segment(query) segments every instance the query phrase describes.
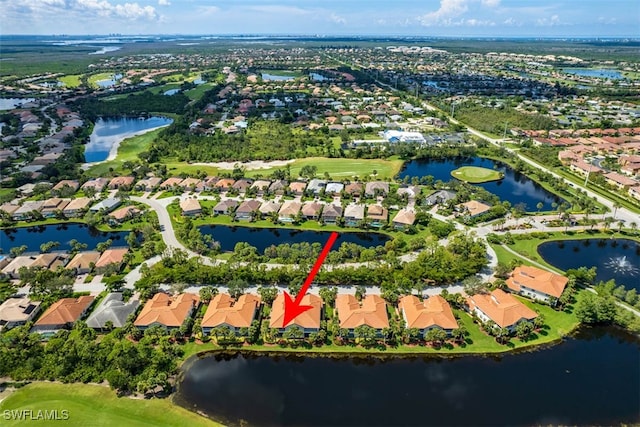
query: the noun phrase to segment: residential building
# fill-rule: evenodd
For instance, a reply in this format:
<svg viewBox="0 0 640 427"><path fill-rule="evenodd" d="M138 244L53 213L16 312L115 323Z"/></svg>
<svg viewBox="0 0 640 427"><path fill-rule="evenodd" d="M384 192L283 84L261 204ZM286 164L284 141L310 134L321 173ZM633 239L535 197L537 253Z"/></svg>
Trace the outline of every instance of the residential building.
<svg viewBox="0 0 640 427"><path fill-rule="evenodd" d="M260 213L264 216L268 216L274 214L274 213L278 213L281 207L281 203L279 203L272 201L265 201L260 207L259 209Z"/></svg>
<svg viewBox="0 0 640 427"><path fill-rule="evenodd" d="M351 204L345 207L344 216L345 226L352 227L359 226L364 219L365 213L365 205L361 204Z"/></svg>
<svg viewBox="0 0 640 427"><path fill-rule="evenodd" d="M373 181L365 184L365 194L371 197L380 195L384 196L388 195L389 191L389 183L381 181Z"/></svg>
<svg viewBox="0 0 640 427"><path fill-rule="evenodd" d="M14 211L12 218L17 221L22 220L26 220L24 219L30 218L33 212L39 212L44 204L44 201L31 201L27 200L19 208Z"/></svg>
<svg viewBox="0 0 640 427"><path fill-rule="evenodd" d="M195 198L188 198L180 201L180 207L184 216L192 216L199 215L203 212L199 201Z"/></svg>
<svg viewBox="0 0 640 427"><path fill-rule="evenodd" d="M344 189L345 193L346 193L354 197L359 197L363 194L364 188L363 184L358 182L353 182L348 184L347 184Z"/></svg>
<svg viewBox="0 0 640 427"><path fill-rule="evenodd" d="M118 271L121 269L125 258L125 254L127 254L129 250L128 248L111 248L104 251L96 263L95 267L99 272L107 268L112 268Z"/></svg>
<svg viewBox="0 0 640 427"><path fill-rule="evenodd" d="M409 199L413 199L417 198L420 194L421 192L421 188L417 186L413 186L411 185L407 186L403 185L404 186L399 187L396 193L400 196L406 195Z"/></svg>
<svg viewBox="0 0 640 427"><path fill-rule="evenodd" d="M325 190L325 194L332 195L340 195L341 193L344 189L344 184L340 182L328 182L326 185Z"/></svg>
<svg viewBox="0 0 640 427"><path fill-rule="evenodd" d="M534 319L539 315L519 301L512 295L505 292L500 289L496 289L489 294L480 294L469 296L466 301L467 307L470 312L478 316L481 321L486 323L490 320L494 322L501 328L505 328L511 331L515 330L516 325L523 321L530 321Z"/></svg>
<svg viewBox="0 0 640 427"><path fill-rule="evenodd" d="M335 301L335 305L339 320L340 328L349 330L350 335L353 336L354 330L359 326L366 325L376 330L382 336L382 329L389 327L389 323L385 301L378 295L367 295L360 303L354 295L343 294L339 294Z"/></svg>
<svg viewBox="0 0 640 427"><path fill-rule="evenodd" d="M308 220L319 220L320 216L323 206L324 205L316 202L310 202L304 204L301 209L302 216Z"/></svg>
<svg viewBox="0 0 640 427"><path fill-rule="evenodd" d="M23 267L28 268L36 261L36 256L17 256L10 261L2 270L3 275L7 276L13 279L17 279L20 277L19 270Z"/></svg>
<svg viewBox="0 0 640 427"><path fill-rule="evenodd" d="M444 298L438 295L431 296L425 300L421 300L415 296L411 295L400 298L399 307L407 328L417 328L423 336L428 331L435 328L441 329L450 335L453 330L458 328L458 324L450 306Z"/></svg>
<svg viewBox="0 0 640 427"><path fill-rule="evenodd" d="M277 195L283 195L285 192L288 186L288 182L285 180L277 180L270 184L269 189L268 188L269 193Z"/></svg>
<svg viewBox="0 0 640 427"><path fill-rule="evenodd" d="M250 294L244 294L240 296L235 300L229 295L225 293L218 293L211 301L205 313L201 323L204 334L210 334L213 329L219 327L227 327L237 335L241 328L249 328L253 320L257 318L260 301L258 296Z"/></svg>
<svg viewBox="0 0 640 427"><path fill-rule="evenodd" d="M158 177L149 177L140 180L135 184L135 188L140 191L144 191L148 192L153 191L160 186L162 182L162 178Z"/></svg>
<svg viewBox="0 0 640 427"><path fill-rule="evenodd" d="M0 305L0 331L9 329L18 326L23 325L35 318L39 311L41 302L33 301L26 297L20 298L9 298Z"/></svg>
<svg viewBox="0 0 640 427"><path fill-rule="evenodd" d="M307 183L306 182L298 181L294 181L289 184L289 188L292 193L296 195L302 195L307 187Z"/></svg>
<svg viewBox="0 0 640 427"><path fill-rule="evenodd" d="M315 179L311 179L308 184L306 188L307 193L312 193L316 195L320 194L325 188L327 184L327 180Z"/></svg>
<svg viewBox="0 0 640 427"><path fill-rule="evenodd" d="M233 189L238 190L239 193L244 194L251 186L253 182L251 179L242 178L242 179L237 180L232 186Z"/></svg>
<svg viewBox="0 0 640 427"><path fill-rule="evenodd" d="M141 210L133 206L126 206L116 210L109 214L109 218L110 222L119 224L124 222L135 217L141 213Z"/></svg>
<svg viewBox="0 0 640 427"><path fill-rule="evenodd" d="M312 294L307 294L302 298L301 305L313 307L305 311L297 316L294 320L284 327L285 298L283 293L279 293L272 305L269 324L270 328L275 328L281 334L292 328L297 328L301 330L306 338L312 333L317 333L320 329L322 306L322 300L319 296Z"/></svg>
<svg viewBox="0 0 640 427"><path fill-rule="evenodd" d="M42 253L44 254L37 255L34 260L30 267L39 267L45 269L56 270L60 266L64 266L68 260L68 255L64 253Z"/></svg>
<svg viewBox="0 0 640 427"><path fill-rule="evenodd" d="M75 322L81 319L88 311L95 298L94 296L81 296L77 298L64 298L57 301L50 306L35 323L31 331L39 333L44 337L48 337L53 336L59 330L72 327Z"/></svg>
<svg viewBox="0 0 640 427"><path fill-rule="evenodd" d="M464 216L468 216L470 218L476 217L483 214L488 212L492 207L480 201L472 200L458 205L458 209L462 212Z"/></svg>
<svg viewBox="0 0 640 427"><path fill-rule="evenodd" d="M341 206L332 204L326 204L323 209L321 218L323 223L328 224L336 224L337 220L342 217L343 210Z"/></svg>
<svg viewBox="0 0 640 427"><path fill-rule="evenodd" d="M108 187L111 190L115 190L119 189L126 190L130 190L133 186L136 179L132 176L122 176L118 177L115 177L109 182Z"/></svg>
<svg viewBox="0 0 640 427"><path fill-rule="evenodd" d="M160 184L160 188L166 190L176 189L180 187L180 185L183 180L183 178L177 177L169 177L164 181Z"/></svg>
<svg viewBox="0 0 640 427"><path fill-rule="evenodd" d="M64 208L70 203L71 199L65 199L54 197L55 198L50 198L44 201L42 206L40 212L45 218L52 218L56 216L56 212L63 212Z"/></svg>
<svg viewBox="0 0 640 427"><path fill-rule="evenodd" d="M456 197L456 193L452 191L446 190L439 190L430 195L425 198L425 205L432 206L438 204L443 204L449 201L454 199Z"/></svg>
<svg viewBox="0 0 640 427"><path fill-rule="evenodd" d="M108 213L112 211L121 205L121 200L117 198L107 198L90 207L89 210L92 212L98 212L102 211Z"/></svg>
<svg viewBox="0 0 640 427"><path fill-rule="evenodd" d="M180 327L185 321L199 307L199 297L191 293L184 293L173 297L163 293L157 293L151 299L147 301L134 323L135 326L143 330L152 326L157 325L163 326L169 329L175 329Z"/></svg>
<svg viewBox="0 0 640 427"><path fill-rule="evenodd" d="M185 191L194 191L198 185L198 184L202 183L200 179L192 178L186 178L180 182L179 187L180 187Z"/></svg>
<svg viewBox="0 0 640 427"><path fill-rule="evenodd" d="M238 207L235 213L235 219L238 220L250 221L253 220L260 208L262 203L260 201L251 199L243 201Z"/></svg>
<svg viewBox="0 0 640 427"><path fill-rule="evenodd" d="M214 184L214 188L217 188L220 192L224 192L230 189L235 184L235 180L230 178L223 178L219 180Z"/></svg>
<svg viewBox="0 0 640 427"><path fill-rule="evenodd" d="M404 208L400 209L392 221L394 228L399 229L404 229L414 224L416 219L416 215L414 211Z"/></svg>
<svg viewBox="0 0 640 427"><path fill-rule="evenodd" d="M89 197L82 197L81 198L73 199L63 208L62 212L67 218L81 216L87 211L89 206L92 201Z"/></svg>
<svg viewBox="0 0 640 427"><path fill-rule="evenodd" d="M100 177L102 178L97 178L91 179L87 181L83 184L81 188L82 190L86 190L90 188L94 190L96 194L102 192L107 185L108 185L109 181L107 178L104 178Z"/></svg>
<svg viewBox="0 0 640 427"><path fill-rule="evenodd" d="M256 191L258 195L262 195L267 191L269 191L269 187L272 186L271 181L265 180L257 180L252 183L251 187L252 189L256 189Z"/></svg>
<svg viewBox="0 0 640 427"><path fill-rule="evenodd" d="M64 189L66 187L67 187L75 193L79 188L80 186L79 182L76 180L60 180L52 189L53 192L57 192Z"/></svg>
<svg viewBox="0 0 640 427"><path fill-rule="evenodd" d="M568 282L568 278L561 275L531 266L526 266L522 265L515 268L509 276L506 281L509 290L531 298L547 302L560 298Z"/></svg>
<svg viewBox="0 0 640 427"><path fill-rule="evenodd" d="M387 224L388 220L388 210L380 205L369 205L367 209L366 221L370 226L379 228Z"/></svg>
<svg viewBox="0 0 640 427"><path fill-rule="evenodd" d="M123 327L130 315L136 311L140 304L140 302L137 296L130 298L128 302L124 302L122 292L113 292L106 295L97 307L93 311L86 321L87 326L94 329L101 330L107 329L109 321L112 327Z"/></svg>
<svg viewBox="0 0 640 427"><path fill-rule="evenodd" d="M231 199L225 199L216 204L213 209L214 214L230 214L235 210L238 205L238 201Z"/></svg>
<svg viewBox="0 0 640 427"><path fill-rule="evenodd" d="M302 207L301 203L295 202L296 201L286 200L282 205L279 211L279 221L284 222L290 223L294 221L300 211Z"/></svg>
<svg viewBox="0 0 640 427"><path fill-rule="evenodd" d="M81 252L75 255L73 259L67 264L65 268L70 270L74 270L76 274L82 274L89 273L95 266L101 256L100 252L96 251L88 251L86 252Z"/></svg>

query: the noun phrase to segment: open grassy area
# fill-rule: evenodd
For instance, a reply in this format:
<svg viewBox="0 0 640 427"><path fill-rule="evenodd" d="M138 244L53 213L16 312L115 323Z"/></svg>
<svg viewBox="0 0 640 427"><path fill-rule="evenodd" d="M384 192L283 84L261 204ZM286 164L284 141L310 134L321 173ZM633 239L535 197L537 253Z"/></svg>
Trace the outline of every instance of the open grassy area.
<svg viewBox="0 0 640 427"><path fill-rule="evenodd" d="M66 75L61 77L57 80L61 81L64 84L66 88L75 88L79 86L80 86L81 82L80 77L81 79L81 75Z"/></svg>
<svg viewBox="0 0 640 427"><path fill-rule="evenodd" d="M451 175L455 178L462 181L475 184L499 180L502 178L502 173L491 169L473 166L463 166L451 172Z"/></svg>
<svg viewBox="0 0 640 427"><path fill-rule="evenodd" d="M293 162L290 167L292 177L297 177L301 169L305 166L317 166L317 176L323 176L326 171L333 178L337 179L357 177L372 176L378 179L393 178L401 169L403 161L398 159L387 160L377 159L353 159L339 158L309 157L311 158L298 159ZM247 176L254 176L260 174L267 176L277 168L257 170L247 172Z"/></svg>
<svg viewBox="0 0 640 427"><path fill-rule="evenodd" d="M34 421L30 420L10 421L3 417L2 426L51 425L78 426L78 427L121 426L135 427L140 426L218 426L219 424L173 404L170 399L160 399L142 400L116 397L116 393L106 387L82 384L32 383L14 392L0 404L0 413L6 410L32 410L35 417L38 410L57 410L60 417L62 409L68 411L68 421Z"/></svg>
<svg viewBox="0 0 640 427"><path fill-rule="evenodd" d="M102 72L104 73L100 73L94 74L88 77L88 84L93 87L98 87L98 86L97 82L103 80L111 80L114 74L112 73L106 72Z"/></svg>

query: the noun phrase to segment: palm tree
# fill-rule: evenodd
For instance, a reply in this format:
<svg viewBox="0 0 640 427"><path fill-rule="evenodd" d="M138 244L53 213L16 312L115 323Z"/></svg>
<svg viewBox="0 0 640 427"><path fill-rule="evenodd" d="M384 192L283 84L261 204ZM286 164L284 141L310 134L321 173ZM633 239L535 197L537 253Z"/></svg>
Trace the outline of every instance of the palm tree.
<svg viewBox="0 0 640 427"><path fill-rule="evenodd" d="M630 225L631 230L633 230L633 232L635 235L638 228L638 224L635 222L631 222Z"/></svg>
<svg viewBox="0 0 640 427"><path fill-rule="evenodd" d="M613 218L615 219L617 212L618 208L622 207L620 203L616 201L614 201L612 207L613 205L614 211Z"/></svg>

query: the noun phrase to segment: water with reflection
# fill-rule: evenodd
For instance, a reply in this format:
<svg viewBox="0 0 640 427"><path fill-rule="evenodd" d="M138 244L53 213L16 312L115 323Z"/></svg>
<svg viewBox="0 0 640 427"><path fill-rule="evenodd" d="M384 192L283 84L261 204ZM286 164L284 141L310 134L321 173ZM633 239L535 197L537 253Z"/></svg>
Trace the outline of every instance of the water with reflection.
<svg viewBox="0 0 640 427"><path fill-rule="evenodd" d="M126 246L125 238L130 232L103 232L83 224L69 223L71 224L63 224L29 227L23 227L0 230L0 248L3 253L8 253L12 247L26 245L28 252L35 252L39 251L40 245L50 241L58 242L62 245L55 249L65 251L70 248L69 242L74 239L81 243L86 243L89 250L94 249L98 243L111 239L114 247L119 246Z"/></svg>
<svg viewBox="0 0 640 427"><path fill-rule="evenodd" d="M464 357L448 359L434 357L394 359L383 361L368 359L342 359L293 357L209 356L188 360L175 400L183 406L206 413L231 425L245 424L259 426L400 426L447 425L533 425L584 424L607 425L640 421L640 365L638 361L640 342L637 337L612 329L597 328L583 331L559 345L536 352L492 357Z"/></svg>
<svg viewBox="0 0 640 427"><path fill-rule="evenodd" d="M506 164L481 157L461 157L446 159L426 159L414 160L407 163L399 175L402 180L405 176L416 177L431 175L436 180L446 182L454 179L451 175L451 171L463 166L475 166L499 170L504 173L504 178L499 181L477 184L497 196L504 201L509 201L513 206L520 203L524 203L528 211L536 211L538 202L543 202L543 210L552 210L552 203L561 203L562 200L536 183L526 176L514 170Z"/></svg>
<svg viewBox="0 0 640 427"><path fill-rule="evenodd" d="M540 256L547 262L554 266L563 270L584 266L589 268L595 266L597 270L596 279L604 281L614 279L617 284L623 284L628 288L634 287L640 292L640 279L638 275L640 268L640 243L629 239L577 239L575 240L553 241L542 243L537 249Z"/></svg>

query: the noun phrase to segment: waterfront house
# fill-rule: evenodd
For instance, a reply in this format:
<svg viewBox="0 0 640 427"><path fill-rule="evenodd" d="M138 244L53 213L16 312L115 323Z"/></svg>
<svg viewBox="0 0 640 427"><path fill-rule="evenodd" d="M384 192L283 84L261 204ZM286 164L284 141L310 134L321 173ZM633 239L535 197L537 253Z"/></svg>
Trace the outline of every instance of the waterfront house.
<svg viewBox="0 0 640 427"><path fill-rule="evenodd" d="M413 199L417 198L420 194L421 192L421 188L417 186L408 186L404 185L400 187L399 187L397 191L398 196L402 196L406 195L409 199Z"/></svg>
<svg viewBox="0 0 640 427"><path fill-rule="evenodd" d="M415 328L419 330L422 336L431 329L437 328L443 330L450 336L453 329L459 328L451 308L447 301L442 297L438 295L431 296L424 300L420 300L417 296L410 295L400 299L398 306L405 322L406 328Z"/></svg>
<svg viewBox="0 0 640 427"><path fill-rule="evenodd" d="M259 210L261 214L261 215L266 216L272 215L274 213L278 213L281 207L281 203L279 203L272 201L266 201L261 204Z"/></svg>
<svg viewBox="0 0 640 427"><path fill-rule="evenodd" d="M70 203L71 199L65 199L54 197L48 199L44 201L40 211L44 218L52 218L56 216L56 212L63 212L64 208Z"/></svg>
<svg viewBox="0 0 640 427"><path fill-rule="evenodd" d="M283 327L284 321L284 316L285 298L283 293L279 293L272 305L269 324L270 328L274 328L278 330L279 334L283 334L286 331L292 328L299 328L307 338L311 333L318 332L320 328L322 307L322 300L319 296L311 294L307 294L302 298L301 305L306 306L311 306L312 308L303 312L285 327Z"/></svg>
<svg viewBox="0 0 640 427"><path fill-rule="evenodd" d="M506 284L511 291L531 298L547 302L560 298L568 282L568 278L561 275L531 266L526 266L522 265L515 268L506 280Z"/></svg>
<svg viewBox="0 0 640 427"><path fill-rule="evenodd" d="M260 208L262 203L260 201L251 199L243 201L238 207L235 213L235 219L241 221L239 220L249 221L253 220Z"/></svg>
<svg viewBox="0 0 640 427"><path fill-rule="evenodd" d="M315 202L309 202L311 203L306 203L302 206L301 211L303 217L308 220L317 220L320 218L320 214L322 210L323 206L322 204Z"/></svg>
<svg viewBox="0 0 640 427"><path fill-rule="evenodd" d="M101 256L100 252L96 251L88 251L86 252L81 252L75 255L73 259L67 264L65 268L70 270L74 270L76 274L82 274L89 273L95 266Z"/></svg>
<svg viewBox="0 0 640 427"><path fill-rule="evenodd" d="M214 214L229 214L233 212L238 205L238 201L231 199L224 199L226 200L222 200L214 206L213 210Z"/></svg>
<svg viewBox="0 0 640 427"><path fill-rule="evenodd" d="M35 323L31 331L41 334L44 338L52 336L61 329L66 329L72 327L74 323L81 319L88 311L95 298L94 296L81 296L77 298L64 298L57 301L50 306Z"/></svg>
<svg viewBox="0 0 640 427"><path fill-rule="evenodd" d="M519 301L512 295L505 292L500 289L496 289L489 294L478 294L467 297L466 301L467 309L474 314L484 323L490 320L494 322L501 328L505 328L511 331L515 330L516 325L523 321L531 321L539 315Z"/></svg>
<svg viewBox="0 0 640 427"><path fill-rule="evenodd" d="M367 209L366 221L370 226L379 228L385 225L388 221L388 210L380 205L369 205Z"/></svg>
<svg viewBox="0 0 640 427"><path fill-rule="evenodd" d="M29 267L39 267L44 269L48 269L54 271L60 266L64 266L68 260L68 255L65 253L42 253L44 254L37 255L34 260Z"/></svg>
<svg viewBox="0 0 640 427"><path fill-rule="evenodd" d="M352 337L355 329L359 326L366 325L376 330L380 337L382 334L382 329L389 327L389 323L386 306L386 302L378 295L367 295L360 303L354 295L340 294L335 301L335 305L341 329L347 329Z"/></svg>
<svg viewBox="0 0 640 427"><path fill-rule="evenodd" d="M130 298L128 302L124 302L122 292L113 292L106 295L100 303L86 320L87 326L94 329L103 330L106 328L108 322L111 322L111 327L123 327L129 316L135 312L141 303L137 297Z"/></svg>
<svg viewBox="0 0 640 427"><path fill-rule="evenodd" d="M91 199L87 197L76 198L72 200L62 209L62 213L68 218L81 216L87 210L90 203L91 203Z"/></svg>
<svg viewBox="0 0 640 427"><path fill-rule="evenodd" d="M35 318L39 311L41 302L33 301L26 297L19 298L9 298L0 305L0 331L6 330L18 326L23 325Z"/></svg>
<svg viewBox="0 0 640 427"><path fill-rule="evenodd" d="M90 207L88 211L96 213L102 211L108 213L112 211L121 205L121 200L117 198L107 198Z"/></svg>
<svg viewBox="0 0 640 427"><path fill-rule="evenodd" d="M147 301L134 323L135 326L143 330L155 325L165 326L168 329L178 329L192 313L197 310L199 303L199 296L191 293L185 293L175 296L170 296L164 293L157 293L151 299Z"/></svg>
<svg viewBox="0 0 640 427"><path fill-rule="evenodd" d="M198 200L194 198L188 198L180 201L180 206L183 216L194 216L199 215L203 212L200 204Z"/></svg>
<svg viewBox="0 0 640 427"><path fill-rule="evenodd" d="M27 200L20 207L13 212L12 219L18 221L27 219L31 217L33 212L37 212L39 213L44 203L43 201L31 201Z"/></svg>
<svg viewBox="0 0 640 427"><path fill-rule="evenodd" d="M12 259L2 270L3 275L7 276L12 279L17 279L20 277L19 272L21 268L28 268L36 261L36 256L24 256L18 256Z"/></svg>
<svg viewBox="0 0 640 427"><path fill-rule="evenodd" d="M279 218L278 216L279 221L284 222L290 223L294 221L300 211L302 207L301 203L289 200L283 203L279 211Z"/></svg>
<svg viewBox="0 0 640 427"><path fill-rule="evenodd" d="M221 327L227 327L237 335L241 328L249 328L253 320L257 318L258 311L260 304L260 298L252 294L244 294L239 296L237 300L225 293L218 293L211 301L204 315L201 323L203 334L209 335L214 328Z"/></svg>
<svg viewBox="0 0 640 427"><path fill-rule="evenodd" d="M8 216L13 217L14 212L18 210L20 207L20 205L12 203L5 203L1 205L0 206L0 210L1 210L7 214Z"/></svg>
<svg viewBox="0 0 640 427"><path fill-rule="evenodd" d="M128 248L117 248L113 249L111 248L104 251L96 263L95 267L97 271L103 271L108 268L111 268L119 272L122 267L125 257L129 250Z"/></svg>
<svg viewBox="0 0 640 427"><path fill-rule="evenodd" d="M438 204L442 204L454 199L456 197L456 193L452 191L446 190L440 190L433 193L425 198L425 204L428 206L432 206Z"/></svg>
<svg viewBox="0 0 640 427"><path fill-rule="evenodd" d="M351 204L345 207L344 216L345 226L354 227L359 226L364 219L365 207L363 204Z"/></svg>
<svg viewBox="0 0 640 427"><path fill-rule="evenodd" d="M411 210L403 208L404 209L399 210L395 217L394 217L392 221L394 228L399 229L404 229L414 224L416 219L416 214Z"/></svg>
<svg viewBox="0 0 640 427"><path fill-rule="evenodd" d="M324 206L321 217L323 223L328 224L336 224L337 220L342 217L343 210L341 206L332 204L328 204Z"/></svg>
<svg viewBox="0 0 640 427"><path fill-rule="evenodd" d="M116 224L120 224L139 215L141 212L141 210L133 206L126 206L116 210L109 214L109 222Z"/></svg>

